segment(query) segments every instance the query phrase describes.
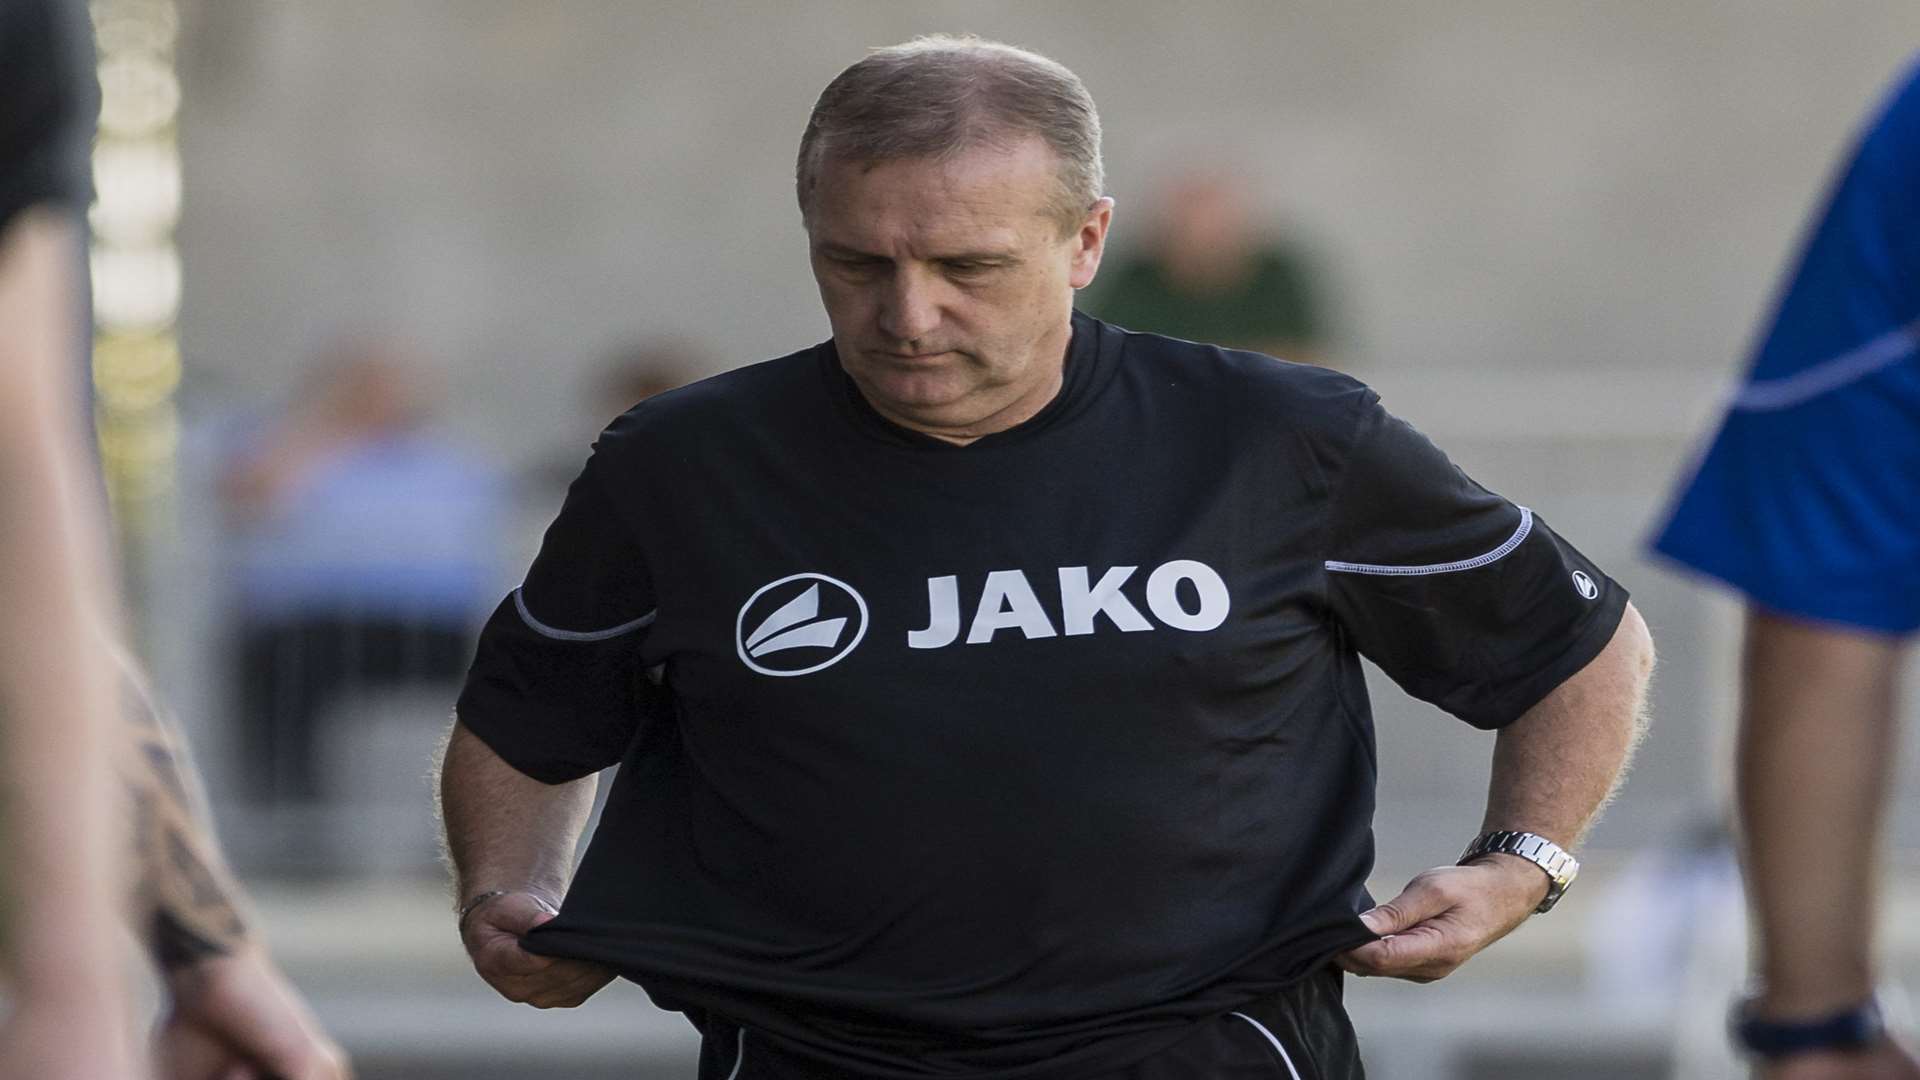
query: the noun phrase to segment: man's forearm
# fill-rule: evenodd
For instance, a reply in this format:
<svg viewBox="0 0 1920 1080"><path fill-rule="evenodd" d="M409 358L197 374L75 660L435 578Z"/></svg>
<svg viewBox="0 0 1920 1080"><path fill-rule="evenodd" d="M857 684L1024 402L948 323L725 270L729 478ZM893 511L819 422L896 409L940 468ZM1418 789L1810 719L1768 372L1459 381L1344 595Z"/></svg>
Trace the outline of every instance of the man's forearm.
<svg viewBox="0 0 1920 1080"><path fill-rule="evenodd" d="M207 958L230 954L243 945L248 933L239 886L225 866L183 738L158 705L130 658L121 658L124 723L121 769L133 806L134 858L137 871L136 919L158 965L170 973Z"/></svg>
<svg viewBox="0 0 1920 1080"><path fill-rule="evenodd" d="M1629 605L1609 644L1592 661L1498 735L1483 830L1532 831L1568 848L1578 843L1618 785L1645 725L1645 692L1655 659L1651 639L1639 612Z"/></svg>
<svg viewBox="0 0 1920 1080"><path fill-rule="evenodd" d="M65 215L34 209L0 232L0 489L8 497L0 531L0 705L0 795L9 861L13 976L31 989L71 987L82 996L104 992L118 978L113 936L123 866L109 758L114 710L114 674L100 646L112 606L103 523L84 469L88 456L76 406L83 344L79 339L77 228Z"/></svg>
<svg viewBox="0 0 1920 1080"><path fill-rule="evenodd" d="M1858 1004L1872 989L1871 944L1875 911L1875 857L1892 755L1899 644L1891 639L1814 626L1754 612L1749 615L1743 671L1743 700L1737 776L1744 862L1759 932L1765 1011L1781 1017L1811 1017Z"/></svg>
<svg viewBox="0 0 1920 1080"><path fill-rule="evenodd" d="M1577 843L1615 788L1643 729L1645 689L1653 666L1652 643L1640 615L1629 605L1608 644L1595 658L1499 734L1483 829L1532 832L1569 848ZM1399 895L1361 914L1362 921L1381 938L1339 956L1340 967L1358 974L1395 977L1424 982L1441 978L1520 925L1549 893L1550 881L1531 860L1503 853L1487 853L1461 866L1438 867L1417 875Z"/></svg>
<svg viewBox="0 0 1920 1080"><path fill-rule="evenodd" d="M448 857L454 874L456 905L487 890L529 891L555 903L564 895L572 870L574 852L592 809L598 778L594 775L553 786L521 774L457 720L447 740L439 786L441 815Z"/></svg>

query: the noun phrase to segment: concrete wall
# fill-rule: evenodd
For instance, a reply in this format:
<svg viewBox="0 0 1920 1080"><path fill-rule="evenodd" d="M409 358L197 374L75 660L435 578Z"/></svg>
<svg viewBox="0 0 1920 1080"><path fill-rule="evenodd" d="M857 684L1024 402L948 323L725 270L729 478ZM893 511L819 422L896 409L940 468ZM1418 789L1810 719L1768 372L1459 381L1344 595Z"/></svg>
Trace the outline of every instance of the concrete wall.
<svg viewBox="0 0 1920 1080"><path fill-rule="evenodd" d="M773 356L824 337L790 189L792 150L814 94L864 48L936 29L969 30L1034 46L1075 67L1103 106L1118 244L1128 244L1170 163L1210 156L1248 171L1273 219L1288 222L1326 256L1341 292L1342 357L1488 483L1535 507L1630 584L1662 641L1661 726L1601 845L1640 844L1718 802L1725 783L1715 758L1729 708L1730 610L1640 561L1637 545L1721 385L1731 375L1804 218L1864 110L1920 37L1920 8L1909 1L1581 4L1374 2L1155 4L1134 2L702 3L468 0L188 0L183 43L187 400L192 413L274 397L329 335L374 327L406 334L443 360L454 376L449 426L505 461L580 455L601 418L581 415L581 389L605 349L628 338L670 333L710 345L725 366ZM1488 743L1382 687L1384 864L1395 869L1445 855L1475 828Z"/></svg>
<svg viewBox="0 0 1920 1080"><path fill-rule="evenodd" d="M727 365L773 356L823 336L789 188L793 146L815 93L865 47L936 29L971 30L1047 50L1084 76L1104 111L1118 244L1129 241L1168 162L1204 155L1239 165L1257 178L1268 206L1326 253L1343 290L1348 360L1366 372L1471 368L1721 372L1734 362L1811 198L1865 106L1920 36L1920 8L1906 1L1580 4L1373 2L1156 4L1133 2L700 3L473 0L187 0L183 51L189 399L275 393L325 336L366 325L410 333L459 373L459 426L513 457L560 436L585 366L625 337L672 331L712 344Z"/></svg>

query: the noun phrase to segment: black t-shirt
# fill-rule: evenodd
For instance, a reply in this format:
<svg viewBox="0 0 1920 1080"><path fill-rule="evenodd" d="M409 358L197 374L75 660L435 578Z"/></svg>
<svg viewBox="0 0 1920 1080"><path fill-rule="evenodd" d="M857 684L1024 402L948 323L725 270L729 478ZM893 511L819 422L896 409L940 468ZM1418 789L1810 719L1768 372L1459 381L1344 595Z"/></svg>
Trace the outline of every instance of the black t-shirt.
<svg viewBox="0 0 1920 1080"><path fill-rule="evenodd" d="M84 4L67 0L0 0L0 232L4 232L18 213L35 204L52 203L79 210L90 197L89 154L97 97Z"/></svg>
<svg viewBox="0 0 1920 1080"><path fill-rule="evenodd" d="M559 917L528 936L530 949L610 963L672 1007L727 1016L840 1075L995 1078L1078 1077L1143 1057L1182 1037L1191 1021L1241 1007L1371 937L1363 925L1376 774L1372 727L1359 654L1369 655L1410 691L1486 729L1512 721L1601 651L1622 615L1626 593L1525 510L1481 489L1349 376L1120 329L1077 315L1062 393L1031 421L960 448L893 426L864 403L826 344L647 400L604 432L524 583L490 619L458 710L463 723L523 773L554 783L622 762L608 806Z"/></svg>

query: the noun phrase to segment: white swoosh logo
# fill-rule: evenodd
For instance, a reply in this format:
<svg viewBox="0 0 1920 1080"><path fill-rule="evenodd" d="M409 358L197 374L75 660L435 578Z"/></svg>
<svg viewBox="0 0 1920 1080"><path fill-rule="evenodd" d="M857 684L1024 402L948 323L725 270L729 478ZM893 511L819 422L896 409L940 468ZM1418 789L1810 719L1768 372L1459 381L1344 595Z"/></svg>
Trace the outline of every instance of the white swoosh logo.
<svg viewBox="0 0 1920 1080"><path fill-rule="evenodd" d="M811 623L772 637L749 649L749 654L756 659L770 653L798 647L813 646L831 648L836 645L843 629L848 620L843 617Z"/></svg>
<svg viewBox="0 0 1920 1080"><path fill-rule="evenodd" d="M848 620L840 618L812 622L819 614L820 585L815 583L771 614L746 638L744 644L750 656L757 658L767 654L793 648L813 646L831 648L836 644Z"/></svg>

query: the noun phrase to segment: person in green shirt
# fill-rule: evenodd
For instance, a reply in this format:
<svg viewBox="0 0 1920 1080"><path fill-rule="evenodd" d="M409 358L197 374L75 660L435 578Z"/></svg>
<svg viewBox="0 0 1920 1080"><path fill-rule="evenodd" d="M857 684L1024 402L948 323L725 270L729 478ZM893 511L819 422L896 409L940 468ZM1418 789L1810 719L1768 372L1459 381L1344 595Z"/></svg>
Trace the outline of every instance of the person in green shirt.
<svg viewBox="0 0 1920 1080"><path fill-rule="evenodd" d="M1300 247L1268 236L1254 222L1242 183L1221 171L1198 171L1180 176L1168 187L1152 247L1110 263L1082 305L1090 314L1132 329L1261 352L1294 361L1322 364L1327 357L1328 319L1320 274Z"/></svg>

